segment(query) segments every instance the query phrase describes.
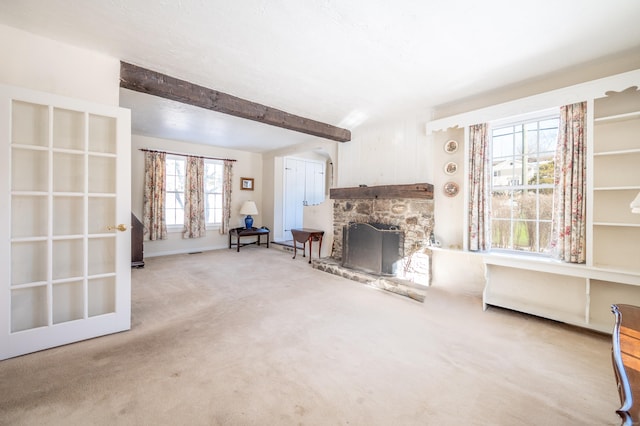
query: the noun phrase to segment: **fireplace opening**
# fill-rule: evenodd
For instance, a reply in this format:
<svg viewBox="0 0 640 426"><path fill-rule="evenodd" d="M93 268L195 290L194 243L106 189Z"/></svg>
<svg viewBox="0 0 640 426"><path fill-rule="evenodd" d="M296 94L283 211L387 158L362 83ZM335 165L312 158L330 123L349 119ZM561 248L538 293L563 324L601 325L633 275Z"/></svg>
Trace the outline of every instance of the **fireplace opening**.
<svg viewBox="0 0 640 426"><path fill-rule="evenodd" d="M396 276L400 261L404 256L404 234L397 226L378 223L351 223L343 228L343 247L342 266L378 275L389 276Z"/></svg>

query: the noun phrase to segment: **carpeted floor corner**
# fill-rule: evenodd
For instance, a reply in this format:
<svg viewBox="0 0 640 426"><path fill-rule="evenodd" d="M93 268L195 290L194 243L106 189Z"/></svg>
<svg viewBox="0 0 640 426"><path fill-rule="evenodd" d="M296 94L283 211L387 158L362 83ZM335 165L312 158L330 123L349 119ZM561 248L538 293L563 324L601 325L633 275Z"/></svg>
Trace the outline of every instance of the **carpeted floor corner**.
<svg viewBox="0 0 640 426"><path fill-rule="evenodd" d="M615 410L619 405L610 356L610 337L498 308L482 311L481 299L438 287L429 288L424 303L370 288L358 283L312 269L303 258L292 260L289 252L250 246L239 252L227 250L146 259L146 267L132 271L132 330L0 362L0 425L470 425L619 425Z"/></svg>

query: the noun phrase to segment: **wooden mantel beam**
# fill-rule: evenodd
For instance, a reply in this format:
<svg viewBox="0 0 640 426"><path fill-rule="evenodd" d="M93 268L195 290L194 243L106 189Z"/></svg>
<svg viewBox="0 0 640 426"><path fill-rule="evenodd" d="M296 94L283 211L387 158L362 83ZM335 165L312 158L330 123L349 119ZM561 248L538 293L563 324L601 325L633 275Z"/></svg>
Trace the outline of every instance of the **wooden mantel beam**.
<svg viewBox="0 0 640 426"><path fill-rule="evenodd" d="M324 123L287 113L283 111L201 86L121 61L120 78L120 87L157 96L195 106L283 128L340 142L350 141L352 133L348 130Z"/></svg>
<svg viewBox="0 0 640 426"><path fill-rule="evenodd" d="M366 186L341 188L330 188L330 199L388 199L401 198L422 199L433 200L433 185L426 183L416 183L414 184L392 185L374 186L370 187Z"/></svg>

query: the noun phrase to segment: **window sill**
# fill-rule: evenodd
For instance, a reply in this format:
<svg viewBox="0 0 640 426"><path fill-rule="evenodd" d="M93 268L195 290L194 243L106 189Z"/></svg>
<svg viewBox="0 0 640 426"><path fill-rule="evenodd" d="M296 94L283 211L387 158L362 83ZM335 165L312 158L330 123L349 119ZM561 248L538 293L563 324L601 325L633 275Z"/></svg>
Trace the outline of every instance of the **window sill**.
<svg viewBox="0 0 640 426"><path fill-rule="evenodd" d="M168 225L167 227L167 231L169 234L182 233L184 232L184 226L182 225ZM219 224L215 224L213 225L207 225L206 227L206 231L212 231L221 229Z"/></svg>
<svg viewBox="0 0 640 426"><path fill-rule="evenodd" d="M487 253L485 252L478 252L474 251L464 250L460 248L449 248L433 246L427 246L426 248L434 252L458 253L462 253L468 255L473 255L475 256L480 255L484 255Z"/></svg>

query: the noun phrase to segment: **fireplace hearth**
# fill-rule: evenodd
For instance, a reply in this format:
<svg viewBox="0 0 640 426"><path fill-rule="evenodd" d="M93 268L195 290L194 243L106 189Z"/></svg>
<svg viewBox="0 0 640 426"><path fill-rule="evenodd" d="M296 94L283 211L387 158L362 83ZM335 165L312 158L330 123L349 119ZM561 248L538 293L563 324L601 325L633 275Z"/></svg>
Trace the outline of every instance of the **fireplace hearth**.
<svg viewBox="0 0 640 426"><path fill-rule="evenodd" d="M430 251L428 241L433 229L433 186L425 183L417 184L343 188L331 188L331 197L334 201L333 210L333 242L331 258L318 259L312 262L314 268L318 269L419 300L423 300L426 288L430 283ZM369 263L363 267L357 262L359 269L353 268L353 260L345 256L345 239L349 245L345 230L354 224L359 228L365 224L374 224L383 231L392 230L403 236L395 244L395 255L390 256L391 261L379 261L376 255L364 253L357 255Z"/></svg>

